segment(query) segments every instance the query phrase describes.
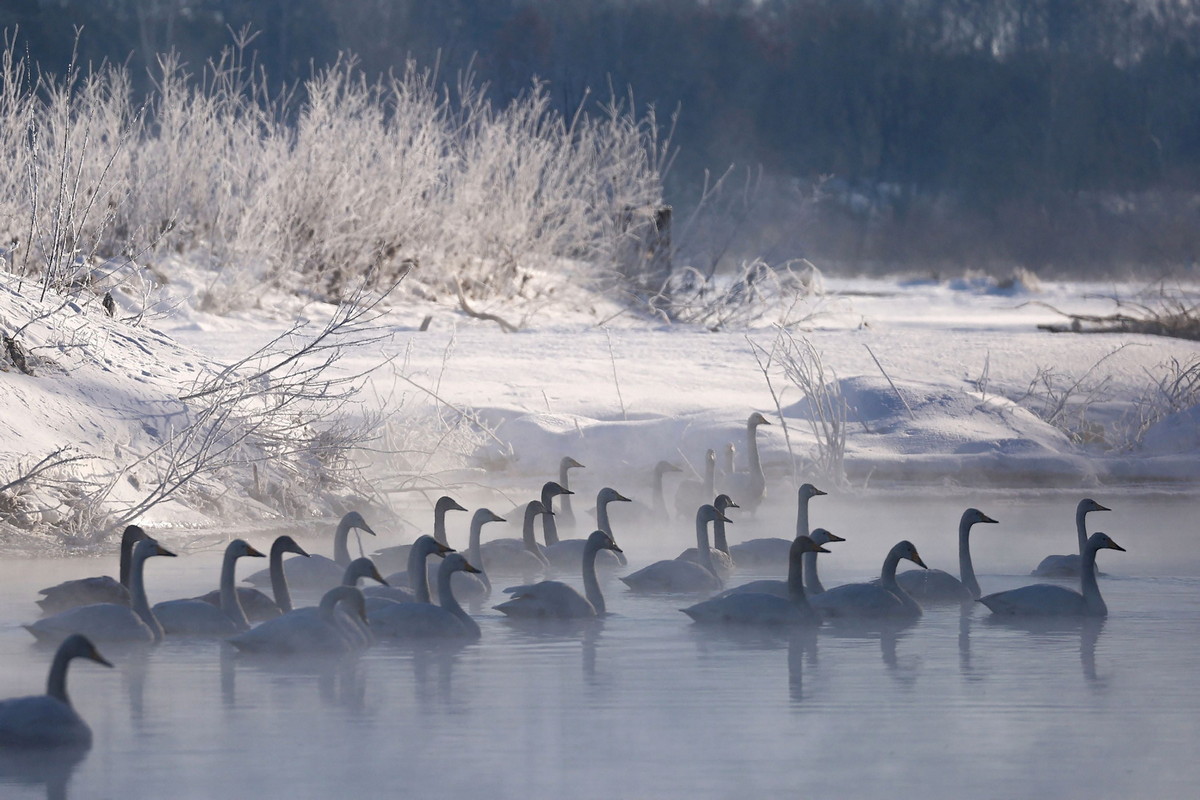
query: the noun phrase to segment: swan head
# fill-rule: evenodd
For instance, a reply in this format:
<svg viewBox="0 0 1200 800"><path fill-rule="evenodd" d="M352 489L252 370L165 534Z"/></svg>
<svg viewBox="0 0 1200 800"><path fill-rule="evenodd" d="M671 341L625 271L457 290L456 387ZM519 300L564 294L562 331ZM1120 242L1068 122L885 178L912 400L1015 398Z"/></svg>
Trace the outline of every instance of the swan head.
<svg viewBox="0 0 1200 800"><path fill-rule="evenodd" d="M1095 532L1089 538L1088 543L1089 547L1097 550L1102 549L1112 549L1125 552L1127 550L1119 545L1105 533L1101 532Z"/></svg>
<svg viewBox="0 0 1200 800"><path fill-rule="evenodd" d="M462 572L478 574L482 571L470 564L462 554L456 552L447 556L441 567L441 571L450 572L462 571Z"/></svg>
<svg viewBox="0 0 1200 800"><path fill-rule="evenodd" d="M272 543L272 552L281 554L288 553L294 553L308 558L311 555L295 541L291 536L285 535L281 535Z"/></svg>
<svg viewBox="0 0 1200 800"><path fill-rule="evenodd" d="M491 522L505 522L506 520L487 508L479 508L473 516L472 524L481 526L486 523Z"/></svg>
<svg viewBox="0 0 1200 800"><path fill-rule="evenodd" d="M697 513L697 523L704 524L718 520L728 523L733 523L724 514L712 505L706 504L699 507Z"/></svg>
<svg viewBox="0 0 1200 800"><path fill-rule="evenodd" d="M138 542L149 537L143 528L137 525L130 524L124 529L121 539L121 546L124 548L128 547L130 548Z"/></svg>
<svg viewBox="0 0 1200 800"><path fill-rule="evenodd" d="M654 472L661 476L664 474L674 472L682 472L683 470L675 464L664 460L661 460L655 465Z"/></svg>
<svg viewBox="0 0 1200 800"><path fill-rule="evenodd" d="M386 586L390 585L380 574L373 560L364 556L351 561L347 567L344 575L343 584L349 586L356 586L358 578L368 578Z"/></svg>
<svg viewBox="0 0 1200 800"><path fill-rule="evenodd" d="M226 547L226 555L233 558L248 557L265 557L263 553L259 551L243 539L235 539Z"/></svg>
<svg viewBox="0 0 1200 800"><path fill-rule="evenodd" d="M713 506L719 511L724 512L725 509L730 508L741 508L726 494L720 494L714 499Z"/></svg>
<svg viewBox="0 0 1200 800"><path fill-rule="evenodd" d="M597 498L597 506L611 502L631 502L631 500L610 487L604 487L599 492Z"/></svg>
<svg viewBox="0 0 1200 800"><path fill-rule="evenodd" d="M82 634L71 634L59 645L58 652L69 658L85 658L111 668L113 665L98 652L91 640Z"/></svg>
<svg viewBox="0 0 1200 800"><path fill-rule="evenodd" d="M842 542L847 541L842 537L836 535L824 528L815 528L812 532L810 537L812 541L819 545L838 542ZM819 550L815 552L828 552Z"/></svg>
<svg viewBox="0 0 1200 800"><path fill-rule="evenodd" d="M1077 512L1083 514L1089 513L1095 511L1110 511L1111 509L1102 505L1093 499L1089 498L1085 498L1078 503Z"/></svg>
<svg viewBox="0 0 1200 800"><path fill-rule="evenodd" d="M455 552L455 549L439 542L430 535L426 534L419 537L412 546L425 556L432 555L436 555L444 558L447 554Z"/></svg>
<svg viewBox="0 0 1200 800"><path fill-rule="evenodd" d="M587 546L593 546L603 550L610 550L616 552L623 552L622 550L608 534L601 530L595 530L589 536L587 542Z"/></svg>
<svg viewBox="0 0 1200 800"><path fill-rule="evenodd" d="M760 412L754 412L749 417L747 421L748 427L755 427L761 425L769 425L771 424Z"/></svg>
<svg viewBox="0 0 1200 800"><path fill-rule="evenodd" d="M453 510L462 511L468 511L454 499L448 496L442 496L436 501L435 508L435 513L440 514L444 514L449 511Z"/></svg>
<svg viewBox="0 0 1200 800"><path fill-rule="evenodd" d="M989 523L996 524L998 521L988 516L981 511L975 508L968 508L963 514L961 521L966 524L971 525L979 523Z"/></svg>
<svg viewBox="0 0 1200 800"><path fill-rule="evenodd" d="M585 468L585 466L570 456L564 456L560 463L560 469L567 470L574 468Z"/></svg>
<svg viewBox="0 0 1200 800"><path fill-rule="evenodd" d="M900 542L893 548L893 552L897 554L900 558L907 559L921 567L928 569L927 565L922 560L916 548L911 542L905 540Z"/></svg>
<svg viewBox="0 0 1200 800"><path fill-rule="evenodd" d="M798 495L801 500L803 500L818 496L823 496L827 494L825 491L819 489L810 483L805 483L798 488Z"/></svg>
<svg viewBox="0 0 1200 800"><path fill-rule="evenodd" d="M525 512L525 520L528 525L539 515L553 512L549 511L545 505L539 500L533 500L527 504Z"/></svg>
<svg viewBox="0 0 1200 800"><path fill-rule="evenodd" d="M134 559L145 559L154 556L162 556L175 557L176 554L163 548L155 539L148 537L140 541L135 546L133 554Z"/></svg>
<svg viewBox="0 0 1200 800"><path fill-rule="evenodd" d="M338 529L347 531L354 529L361 530L371 535L376 535L358 511L350 511L345 514L340 521Z"/></svg>
<svg viewBox="0 0 1200 800"><path fill-rule="evenodd" d="M547 481L542 488L542 502L548 506L549 500L558 495L572 495L574 492L564 487L555 481Z"/></svg>
<svg viewBox="0 0 1200 800"><path fill-rule="evenodd" d="M829 551L823 547L812 538L808 536L803 535L795 537L791 545L789 551L789 558L794 560L800 557L805 553L809 552L820 553L828 553Z"/></svg>

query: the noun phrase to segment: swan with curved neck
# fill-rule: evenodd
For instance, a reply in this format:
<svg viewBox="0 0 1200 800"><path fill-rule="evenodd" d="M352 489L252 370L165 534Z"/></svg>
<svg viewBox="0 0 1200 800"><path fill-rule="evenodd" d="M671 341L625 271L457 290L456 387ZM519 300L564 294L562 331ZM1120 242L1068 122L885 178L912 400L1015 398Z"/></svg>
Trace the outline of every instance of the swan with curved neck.
<svg viewBox="0 0 1200 800"><path fill-rule="evenodd" d="M642 592L703 592L720 590L722 582L717 575L713 564L707 531L707 525L724 515L709 503L699 507L696 513L696 535L698 558L696 562L676 559L659 561L620 579L632 590Z"/></svg>
<svg viewBox="0 0 1200 800"><path fill-rule="evenodd" d="M285 575L290 588L303 591L323 591L340 582L346 566L351 560L348 544L349 533L353 530L360 530L374 537L375 533L358 512L352 511L344 515L339 522L334 534L334 555L333 559L313 553L308 558L292 558L284 562ZM264 588L272 584L269 568L250 575L245 581L257 587Z"/></svg>
<svg viewBox="0 0 1200 800"><path fill-rule="evenodd" d="M434 555L444 558L448 553L454 552L454 548L439 542L431 535L422 535L410 546L407 571L392 575L380 580L385 586L373 586L363 591L368 598L382 598L398 602L412 602L431 603L431 597L428 580L427 562L429 556ZM407 590L394 584L407 584Z"/></svg>
<svg viewBox="0 0 1200 800"><path fill-rule="evenodd" d="M1086 523L1086 515L1095 511L1107 511L1112 510L1089 498L1085 498L1078 503L1075 514L1078 548L1077 554L1059 555L1051 555L1043 559L1031 574L1040 577L1074 578L1079 576L1082 556L1087 546L1088 538Z"/></svg>
<svg viewBox="0 0 1200 800"><path fill-rule="evenodd" d="M434 638L478 639L480 635L479 625L462 608L454 594L452 576L458 572L476 573L477 569L460 553L452 552L443 561L438 570L438 591L441 605L437 606L427 603L401 603L376 606L369 609L369 622L372 631L380 638L404 640Z"/></svg>
<svg viewBox="0 0 1200 800"><path fill-rule="evenodd" d="M334 655L350 653L361 648L360 641L338 616L339 605L346 605L351 616L365 624L366 612L363 593L355 587L340 585L326 591L317 607L297 609L228 639L230 643L240 651L253 654L282 656L289 655Z"/></svg>
<svg viewBox="0 0 1200 800"><path fill-rule="evenodd" d="M145 561L154 556L175 556L149 537L138 542L134 548L130 570L130 606L111 603L91 604L70 609L23 626L39 641L57 642L74 633L80 633L95 641L143 642L148 643L160 641L164 633L147 600L144 579Z"/></svg>
<svg viewBox="0 0 1200 800"><path fill-rule="evenodd" d="M719 494L712 503L720 514L713 521L713 545L709 553L709 559L713 566L714 572L723 579L728 578L735 569L735 563L729 552L729 546L727 542L725 525L729 522L725 513L728 508L740 508L727 494ZM701 563L701 559L697 548L691 547L680 554L677 559Z"/></svg>
<svg viewBox="0 0 1200 800"><path fill-rule="evenodd" d="M898 575L896 580L907 593L919 602L938 603L969 603L982 595L974 570L969 547L969 535L973 526L980 523L994 524L998 522L975 508L969 508L961 515L958 531L958 546L960 578L956 578L943 570L909 570Z"/></svg>
<svg viewBox="0 0 1200 800"><path fill-rule="evenodd" d="M730 554L735 562L742 567L768 567L787 563L791 545L795 535L811 535L809 516L809 503L812 498L824 496L828 493L807 482L797 489L797 512L795 530L793 538L769 537L758 538L730 546Z"/></svg>
<svg viewBox="0 0 1200 800"><path fill-rule="evenodd" d="M558 513L558 520L564 527L573 528L575 524L575 518L571 504L571 496L572 492L563 495ZM558 482L563 488L570 489L569 482L569 469L586 468L572 457L566 456L561 459L559 466L559 475Z"/></svg>
<svg viewBox="0 0 1200 800"><path fill-rule="evenodd" d="M543 553L555 568L561 570L577 570L580 559L584 555L591 537L584 539L577 538L561 540L555 544L544 548ZM603 531L609 538L614 540L608 507L611 502L632 502L611 487L605 487L598 491L596 505L597 529ZM619 549L606 548L598 552L597 566L605 568L614 568L625 565L624 556Z"/></svg>
<svg viewBox="0 0 1200 800"><path fill-rule="evenodd" d="M552 547L560 542L557 530L556 514L553 510L552 502L554 497L570 495L574 493L554 481L548 481L542 487L540 499L545 511L542 515L543 537L546 547Z"/></svg>
<svg viewBox="0 0 1200 800"><path fill-rule="evenodd" d="M48 674L46 694L13 698L0 701L0 747L28 748L77 747L89 747L92 740L91 729L73 707L66 690L66 677L69 663L76 658L84 658L109 667L113 667L96 649L92 642L84 635L74 634L64 639L56 651Z"/></svg>
<svg viewBox="0 0 1200 800"><path fill-rule="evenodd" d="M715 468L716 456L714 450L710 449L705 452L705 469L703 478L699 480L691 479L682 481L677 488L675 496L675 507L679 516L685 517L693 513L693 509L705 503L710 503L716 493L715 484Z"/></svg>
<svg viewBox="0 0 1200 800"><path fill-rule="evenodd" d="M827 618L862 619L914 619L922 614L920 606L896 582L896 569L901 559L908 559L922 567L926 567L914 545L905 540L892 547L884 561L879 582L844 584L809 599L813 606Z"/></svg>
<svg viewBox="0 0 1200 800"><path fill-rule="evenodd" d="M509 617L530 619L574 619L604 616L607 612L596 571L596 556L603 552L621 552L609 534L602 530L595 530L585 541L581 564L584 589L584 595L580 595L576 589L559 581L544 581L534 584L507 588L505 592L513 595L511 599L494 607Z"/></svg>
<svg viewBox="0 0 1200 800"><path fill-rule="evenodd" d="M249 622L253 624L271 619L293 610L293 604L283 567L283 556L291 552L306 558L310 556L291 536L281 535L274 540L268 556L269 570L271 578L272 596L268 596L258 589L247 587L236 587L238 600ZM215 589L196 598L219 608L221 603L221 589Z"/></svg>
<svg viewBox="0 0 1200 800"><path fill-rule="evenodd" d="M484 562L481 567L488 573L519 574L528 577L544 571L550 565L536 541L535 527L538 516L545 513L545 507L540 500L533 500L526 505L523 517L522 538L501 538L482 543L480 547Z"/></svg>
<svg viewBox="0 0 1200 800"><path fill-rule="evenodd" d="M380 548L370 555L383 573L404 573L407 568L412 545L405 544ZM468 511L458 501L447 495L438 498L434 505L433 538L444 545L449 546L446 519L449 511Z"/></svg>
<svg viewBox="0 0 1200 800"><path fill-rule="evenodd" d="M744 473L736 472L726 476L721 482L722 490L735 498L752 514L761 503L765 495L766 483L759 452L757 437L757 430L761 425L771 425L761 413L755 412L748 417L746 424L746 452L748 464L748 471Z"/></svg>
<svg viewBox="0 0 1200 800"><path fill-rule="evenodd" d="M220 577L220 607L215 607L201 599L194 598L165 601L154 605L153 611L167 635L225 637L250 628L235 587L235 571L238 558L265 556L242 539L235 539L228 544L224 552Z"/></svg>
<svg viewBox="0 0 1200 800"><path fill-rule="evenodd" d="M123 531L119 548L119 581L107 576L100 576L66 581L55 586L41 589L38 593L44 597L36 601L44 614L52 614L82 605L102 603L130 604L129 577L133 549L137 542L149 537L139 525L128 525Z"/></svg>
<svg viewBox="0 0 1200 800"><path fill-rule="evenodd" d="M756 624L761 625L820 624L820 619L808 601L803 582L803 564L805 554L828 552L808 536L796 536L789 554L789 566L786 598L771 593L741 592L716 597L681 610L696 622L703 624Z"/></svg>
<svg viewBox="0 0 1200 800"><path fill-rule="evenodd" d="M822 547L831 543L846 541L843 537L834 534L823 528L815 528L810 538L817 547L816 549L806 549L802 555L802 573L806 597L811 598L825 591L817 575L817 554L829 552ZM789 580L771 579L762 579L753 581L734 587L716 595L714 599L734 594L745 593L756 593L769 594L785 599L790 596L789 583L791 572L791 554L789 554Z"/></svg>
<svg viewBox="0 0 1200 800"><path fill-rule="evenodd" d="M471 522L469 536L468 556L471 563L483 565L484 561L481 549L481 536L483 525L492 522L505 522L507 521L487 508L480 508L475 513ZM492 587L486 572L480 570L477 574L479 581L485 588L485 593L490 593Z"/></svg>
<svg viewBox="0 0 1200 800"><path fill-rule="evenodd" d="M1103 617L1107 615L1107 606L1100 593L1095 567L1097 552L1102 549L1125 550L1103 532L1096 532L1090 537L1085 545L1080 580L1080 592L1052 584L1035 584L981 597L979 601L988 607L994 615L1023 617L1038 616L1074 616Z"/></svg>

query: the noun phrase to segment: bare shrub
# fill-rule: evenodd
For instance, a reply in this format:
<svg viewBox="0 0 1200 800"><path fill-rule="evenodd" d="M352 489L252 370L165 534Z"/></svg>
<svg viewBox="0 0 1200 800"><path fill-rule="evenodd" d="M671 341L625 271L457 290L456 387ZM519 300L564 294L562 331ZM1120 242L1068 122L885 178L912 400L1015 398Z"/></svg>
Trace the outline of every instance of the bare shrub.
<svg viewBox="0 0 1200 800"><path fill-rule="evenodd" d="M740 273L734 276L705 277L698 269L684 268L674 275L663 293L652 301L653 307L674 321L702 325L713 330L762 324L791 328L810 322L824 311L825 297L821 272L804 259L774 269L761 260L745 265Z"/></svg>
<svg viewBox="0 0 1200 800"><path fill-rule="evenodd" d="M1115 444L1124 449L1130 449L1142 443L1149 429L1169 415L1189 410L1200 404L1200 356L1185 360L1172 358L1154 368L1144 370L1150 381L1149 388L1133 401L1129 411L1119 424Z"/></svg>

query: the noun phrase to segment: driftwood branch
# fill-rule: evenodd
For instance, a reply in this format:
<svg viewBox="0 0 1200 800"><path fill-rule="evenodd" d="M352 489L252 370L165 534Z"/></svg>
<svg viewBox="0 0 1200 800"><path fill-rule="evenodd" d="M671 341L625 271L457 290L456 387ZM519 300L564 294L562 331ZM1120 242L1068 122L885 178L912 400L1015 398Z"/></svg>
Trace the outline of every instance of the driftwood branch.
<svg viewBox="0 0 1200 800"><path fill-rule="evenodd" d="M497 323L504 333L514 333L519 331L519 328L497 315L487 312L479 311L471 307L466 298L460 281L455 281L455 286L461 310L469 316L474 318Z"/></svg>

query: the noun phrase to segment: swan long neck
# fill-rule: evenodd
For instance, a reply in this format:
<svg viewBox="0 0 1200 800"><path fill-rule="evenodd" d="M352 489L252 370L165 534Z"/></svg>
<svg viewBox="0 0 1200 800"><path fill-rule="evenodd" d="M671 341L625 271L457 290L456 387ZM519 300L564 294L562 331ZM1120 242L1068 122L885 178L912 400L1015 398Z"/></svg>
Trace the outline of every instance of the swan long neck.
<svg viewBox="0 0 1200 800"><path fill-rule="evenodd" d="M810 536L811 534L809 519L809 506L810 496L805 492L798 493L798 500L795 536ZM815 560L816 553L806 553L806 555L812 555Z"/></svg>
<svg viewBox="0 0 1200 800"><path fill-rule="evenodd" d="M156 642L163 640L164 632L161 625L155 616L148 601L145 589L144 576L145 561L151 556L147 553L140 554L135 552L132 560L130 572L130 582L131 608L143 621L150 629Z"/></svg>
<svg viewBox="0 0 1200 800"><path fill-rule="evenodd" d="M407 574L410 588L414 595L416 602L425 603L432 603L428 583L428 576L426 570L426 561L428 553L425 543L428 539L414 543L410 549L407 567Z"/></svg>
<svg viewBox="0 0 1200 800"><path fill-rule="evenodd" d="M803 579L805 561L809 555L813 556L813 569L815 575L815 560L816 552L806 552L800 555L793 555L789 553L789 562L787 582L788 596L790 601L795 605L807 608L809 605Z"/></svg>
<svg viewBox="0 0 1200 800"><path fill-rule="evenodd" d="M803 565L805 586L807 594L812 595L822 594L825 590L818 576L818 563L817 559L818 553L810 551L804 553L802 561ZM790 564L789 566L789 581L790 579Z"/></svg>
<svg viewBox="0 0 1200 800"><path fill-rule="evenodd" d="M665 513L666 507L663 484L664 482L664 471L657 465L653 473L652 486L652 492L653 506L655 510Z"/></svg>
<svg viewBox="0 0 1200 800"><path fill-rule="evenodd" d="M747 454L750 474L760 478L764 478L761 464L756 435L757 425L750 422L747 426Z"/></svg>
<svg viewBox="0 0 1200 800"><path fill-rule="evenodd" d="M727 540L725 521L716 518L713 522L713 547L727 555L729 554L729 548Z"/></svg>
<svg viewBox="0 0 1200 800"><path fill-rule="evenodd" d="M597 503L597 529L604 531L611 539L613 536L608 509L608 500Z"/></svg>
<svg viewBox="0 0 1200 800"><path fill-rule="evenodd" d="M543 503L545 510L542 515L543 529L543 534L546 546L549 547L559 543L559 539L555 517L551 510L551 501L548 497Z"/></svg>
<svg viewBox="0 0 1200 800"><path fill-rule="evenodd" d="M445 521L447 510L439 506L435 508L435 516L433 530L433 538L439 543L445 546L449 547L446 530L446 521Z"/></svg>
<svg viewBox="0 0 1200 800"><path fill-rule="evenodd" d="M483 565L481 546L481 532L483 525L489 520L478 514L472 520L469 533L468 558L473 565ZM485 572L481 572L478 576L490 592L491 584Z"/></svg>
<svg viewBox="0 0 1200 800"><path fill-rule="evenodd" d="M704 482L705 492L706 498L710 498L714 496L715 492L715 455L706 458L706 468Z"/></svg>
<svg viewBox="0 0 1200 800"><path fill-rule="evenodd" d="M564 488L569 489L569 477L568 472L570 468L566 463L560 463L559 478L558 483ZM573 514L570 495L561 495L561 511L564 516L573 519Z"/></svg>
<svg viewBox="0 0 1200 800"><path fill-rule="evenodd" d="M896 580L896 572L900 561L902 557L895 547L889 553L885 559L881 573L880 584L885 588L894 592L899 591L903 591Z"/></svg>
<svg viewBox="0 0 1200 800"><path fill-rule="evenodd" d="M1086 516L1089 510L1081 505L1076 512L1076 523L1079 552L1081 556L1084 556L1087 549L1088 542L1088 538L1086 526Z"/></svg>
<svg viewBox="0 0 1200 800"><path fill-rule="evenodd" d="M52 662L47 681L47 695L53 697L70 706L71 702L66 690L66 679L68 664L74 656L65 648L60 648L56 653Z"/></svg>
<svg viewBox="0 0 1200 800"><path fill-rule="evenodd" d="M439 569L437 578L440 604L442 608L455 616L477 637L481 634L479 626L461 606L453 592L452 583L452 578L455 571L452 567L451 562L443 562Z"/></svg>
<svg viewBox="0 0 1200 800"><path fill-rule="evenodd" d="M711 517L705 515L703 509L697 514L696 523L696 536L698 553L701 566L716 576L716 569L712 559L709 544L709 539L707 531L707 522Z"/></svg>
<svg viewBox="0 0 1200 800"><path fill-rule="evenodd" d="M124 533L120 544L119 567L119 582L128 589L129 586L130 572L133 548L137 541L133 536Z"/></svg>
<svg viewBox="0 0 1200 800"><path fill-rule="evenodd" d="M339 566L344 567L350 563L351 559L348 547L348 537L350 529L350 525L343 519L339 524L334 535L334 561Z"/></svg>
<svg viewBox="0 0 1200 800"><path fill-rule="evenodd" d="M294 609L283 566L283 559L284 551L282 546L273 545L269 556L269 571L274 599L281 612L286 613Z"/></svg>
<svg viewBox="0 0 1200 800"><path fill-rule="evenodd" d="M541 553L538 547L535 536L535 527L536 519L539 513L538 507L531 502L526 508L522 532L522 537L525 548L536 556L539 560L544 562L545 558Z"/></svg>
<svg viewBox="0 0 1200 800"><path fill-rule="evenodd" d="M1089 542L1082 553L1081 573L1081 591L1085 604L1091 612L1100 615L1107 615L1107 606L1101 595L1098 584L1095 565L1098 548Z"/></svg>
<svg viewBox="0 0 1200 800"><path fill-rule="evenodd" d="M585 547L582 562L582 574L586 598L595 609L597 616L602 616L606 614L606 608L596 571L595 563L596 557L601 548L600 542L589 539Z"/></svg>
<svg viewBox="0 0 1200 800"><path fill-rule="evenodd" d="M975 575L969 547L969 536L972 526L970 519L964 515L960 521L958 535L960 580L971 594L974 599L979 599L981 595L981 590Z"/></svg>
<svg viewBox="0 0 1200 800"><path fill-rule="evenodd" d="M242 630L248 630L250 626L239 599L235 586L235 570L238 554L227 549L223 559L220 581L220 602L221 610L232 619L237 627Z"/></svg>

